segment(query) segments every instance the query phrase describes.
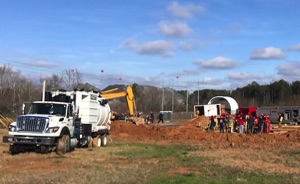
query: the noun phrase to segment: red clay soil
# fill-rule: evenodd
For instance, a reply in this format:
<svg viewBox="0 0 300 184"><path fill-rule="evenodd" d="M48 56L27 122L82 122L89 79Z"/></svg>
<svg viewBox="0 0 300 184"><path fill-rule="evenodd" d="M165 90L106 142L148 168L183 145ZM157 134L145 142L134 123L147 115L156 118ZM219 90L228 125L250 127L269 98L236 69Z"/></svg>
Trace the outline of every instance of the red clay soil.
<svg viewBox="0 0 300 184"><path fill-rule="evenodd" d="M221 133L217 131L206 131L204 128L208 120L204 117L199 117L185 122L180 123L180 125L176 126L145 125L136 125L119 121L112 122L111 127L111 135L112 139L123 139L135 141L144 141L148 142L165 141L170 141L195 143L199 143L213 149L216 148L224 148L229 147L261 149L268 150L274 150L278 149L283 150L294 149L300 146L300 129L296 128L292 130L282 131L284 133L256 134L243 134L241 135L237 133Z"/></svg>

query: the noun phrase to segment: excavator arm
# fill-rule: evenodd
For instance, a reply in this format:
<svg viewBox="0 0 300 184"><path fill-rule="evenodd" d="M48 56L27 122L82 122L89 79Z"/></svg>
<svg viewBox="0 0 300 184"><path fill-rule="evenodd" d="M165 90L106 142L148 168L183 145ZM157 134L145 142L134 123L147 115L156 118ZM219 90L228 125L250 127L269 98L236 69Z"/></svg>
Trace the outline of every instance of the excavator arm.
<svg viewBox="0 0 300 184"><path fill-rule="evenodd" d="M132 87L131 86L127 86L125 91L117 92L112 92L118 89L116 88L102 92L101 91L100 96L108 100L116 98L125 97L126 99L127 104L129 112L129 114L132 118L132 116L136 116L136 104Z"/></svg>

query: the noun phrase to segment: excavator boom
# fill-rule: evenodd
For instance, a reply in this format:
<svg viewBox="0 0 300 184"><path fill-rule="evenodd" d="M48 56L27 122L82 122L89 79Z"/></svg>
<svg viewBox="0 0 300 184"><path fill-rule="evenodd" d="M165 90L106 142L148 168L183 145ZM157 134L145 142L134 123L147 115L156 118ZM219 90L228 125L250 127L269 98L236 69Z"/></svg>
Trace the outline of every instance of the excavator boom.
<svg viewBox="0 0 300 184"><path fill-rule="evenodd" d="M136 114L136 105L134 97L134 94L131 86L127 86L125 91L117 92L111 92L117 90L115 89L110 90L100 93L101 94L99 95L108 100L116 98L125 97L126 99L127 104L130 116L135 116Z"/></svg>

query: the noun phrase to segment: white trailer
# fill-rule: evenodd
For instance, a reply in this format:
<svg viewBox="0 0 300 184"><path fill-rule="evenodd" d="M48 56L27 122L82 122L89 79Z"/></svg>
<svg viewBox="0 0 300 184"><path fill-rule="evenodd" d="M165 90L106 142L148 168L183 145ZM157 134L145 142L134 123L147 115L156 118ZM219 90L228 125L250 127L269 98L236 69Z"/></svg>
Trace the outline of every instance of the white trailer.
<svg viewBox="0 0 300 184"><path fill-rule="evenodd" d="M269 115L270 119L271 119L272 123L278 123L278 116L279 114L283 115L283 123L286 124L298 124L300 121L300 115L299 117L300 111L300 106L265 106L261 107L257 107L257 114L262 114Z"/></svg>
<svg viewBox="0 0 300 184"><path fill-rule="evenodd" d="M218 116L218 117L224 114L225 112L224 105L220 104L209 104L207 105L195 105L194 108L194 115L195 117L204 115L204 116L208 117L213 116Z"/></svg>
<svg viewBox="0 0 300 184"><path fill-rule="evenodd" d="M11 123L9 127L9 136L4 136L2 141L10 143L10 150L11 154L14 154L25 151L32 150L43 153L47 153L55 150L58 154L62 154L72 150L76 147L86 147L91 146L96 147L105 146L108 144L109 128L111 113L110 108L106 100L100 97L98 93L92 91L88 92L84 91L52 91L44 93L42 101L36 101L31 104L28 113L18 116L15 122Z"/></svg>

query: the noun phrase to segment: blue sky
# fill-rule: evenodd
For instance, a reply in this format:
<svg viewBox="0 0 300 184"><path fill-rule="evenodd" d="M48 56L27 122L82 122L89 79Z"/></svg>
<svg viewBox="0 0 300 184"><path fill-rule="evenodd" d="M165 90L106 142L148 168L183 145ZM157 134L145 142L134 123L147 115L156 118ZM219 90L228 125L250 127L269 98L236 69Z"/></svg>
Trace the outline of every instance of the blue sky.
<svg viewBox="0 0 300 184"><path fill-rule="evenodd" d="M158 1L138 0L87 1L79 0L1 0L0 13L0 64L6 64L21 72L22 75L35 79L62 73L66 70L75 69L81 73L84 82L88 82L101 89L110 84L130 84L134 83L152 85L159 87L172 87L178 89L187 89L191 91L199 89L235 89L246 85L254 81L260 84L265 84L282 79L291 82L300 79L300 2L296 0L232 0L176 1L162 0Z"/></svg>

